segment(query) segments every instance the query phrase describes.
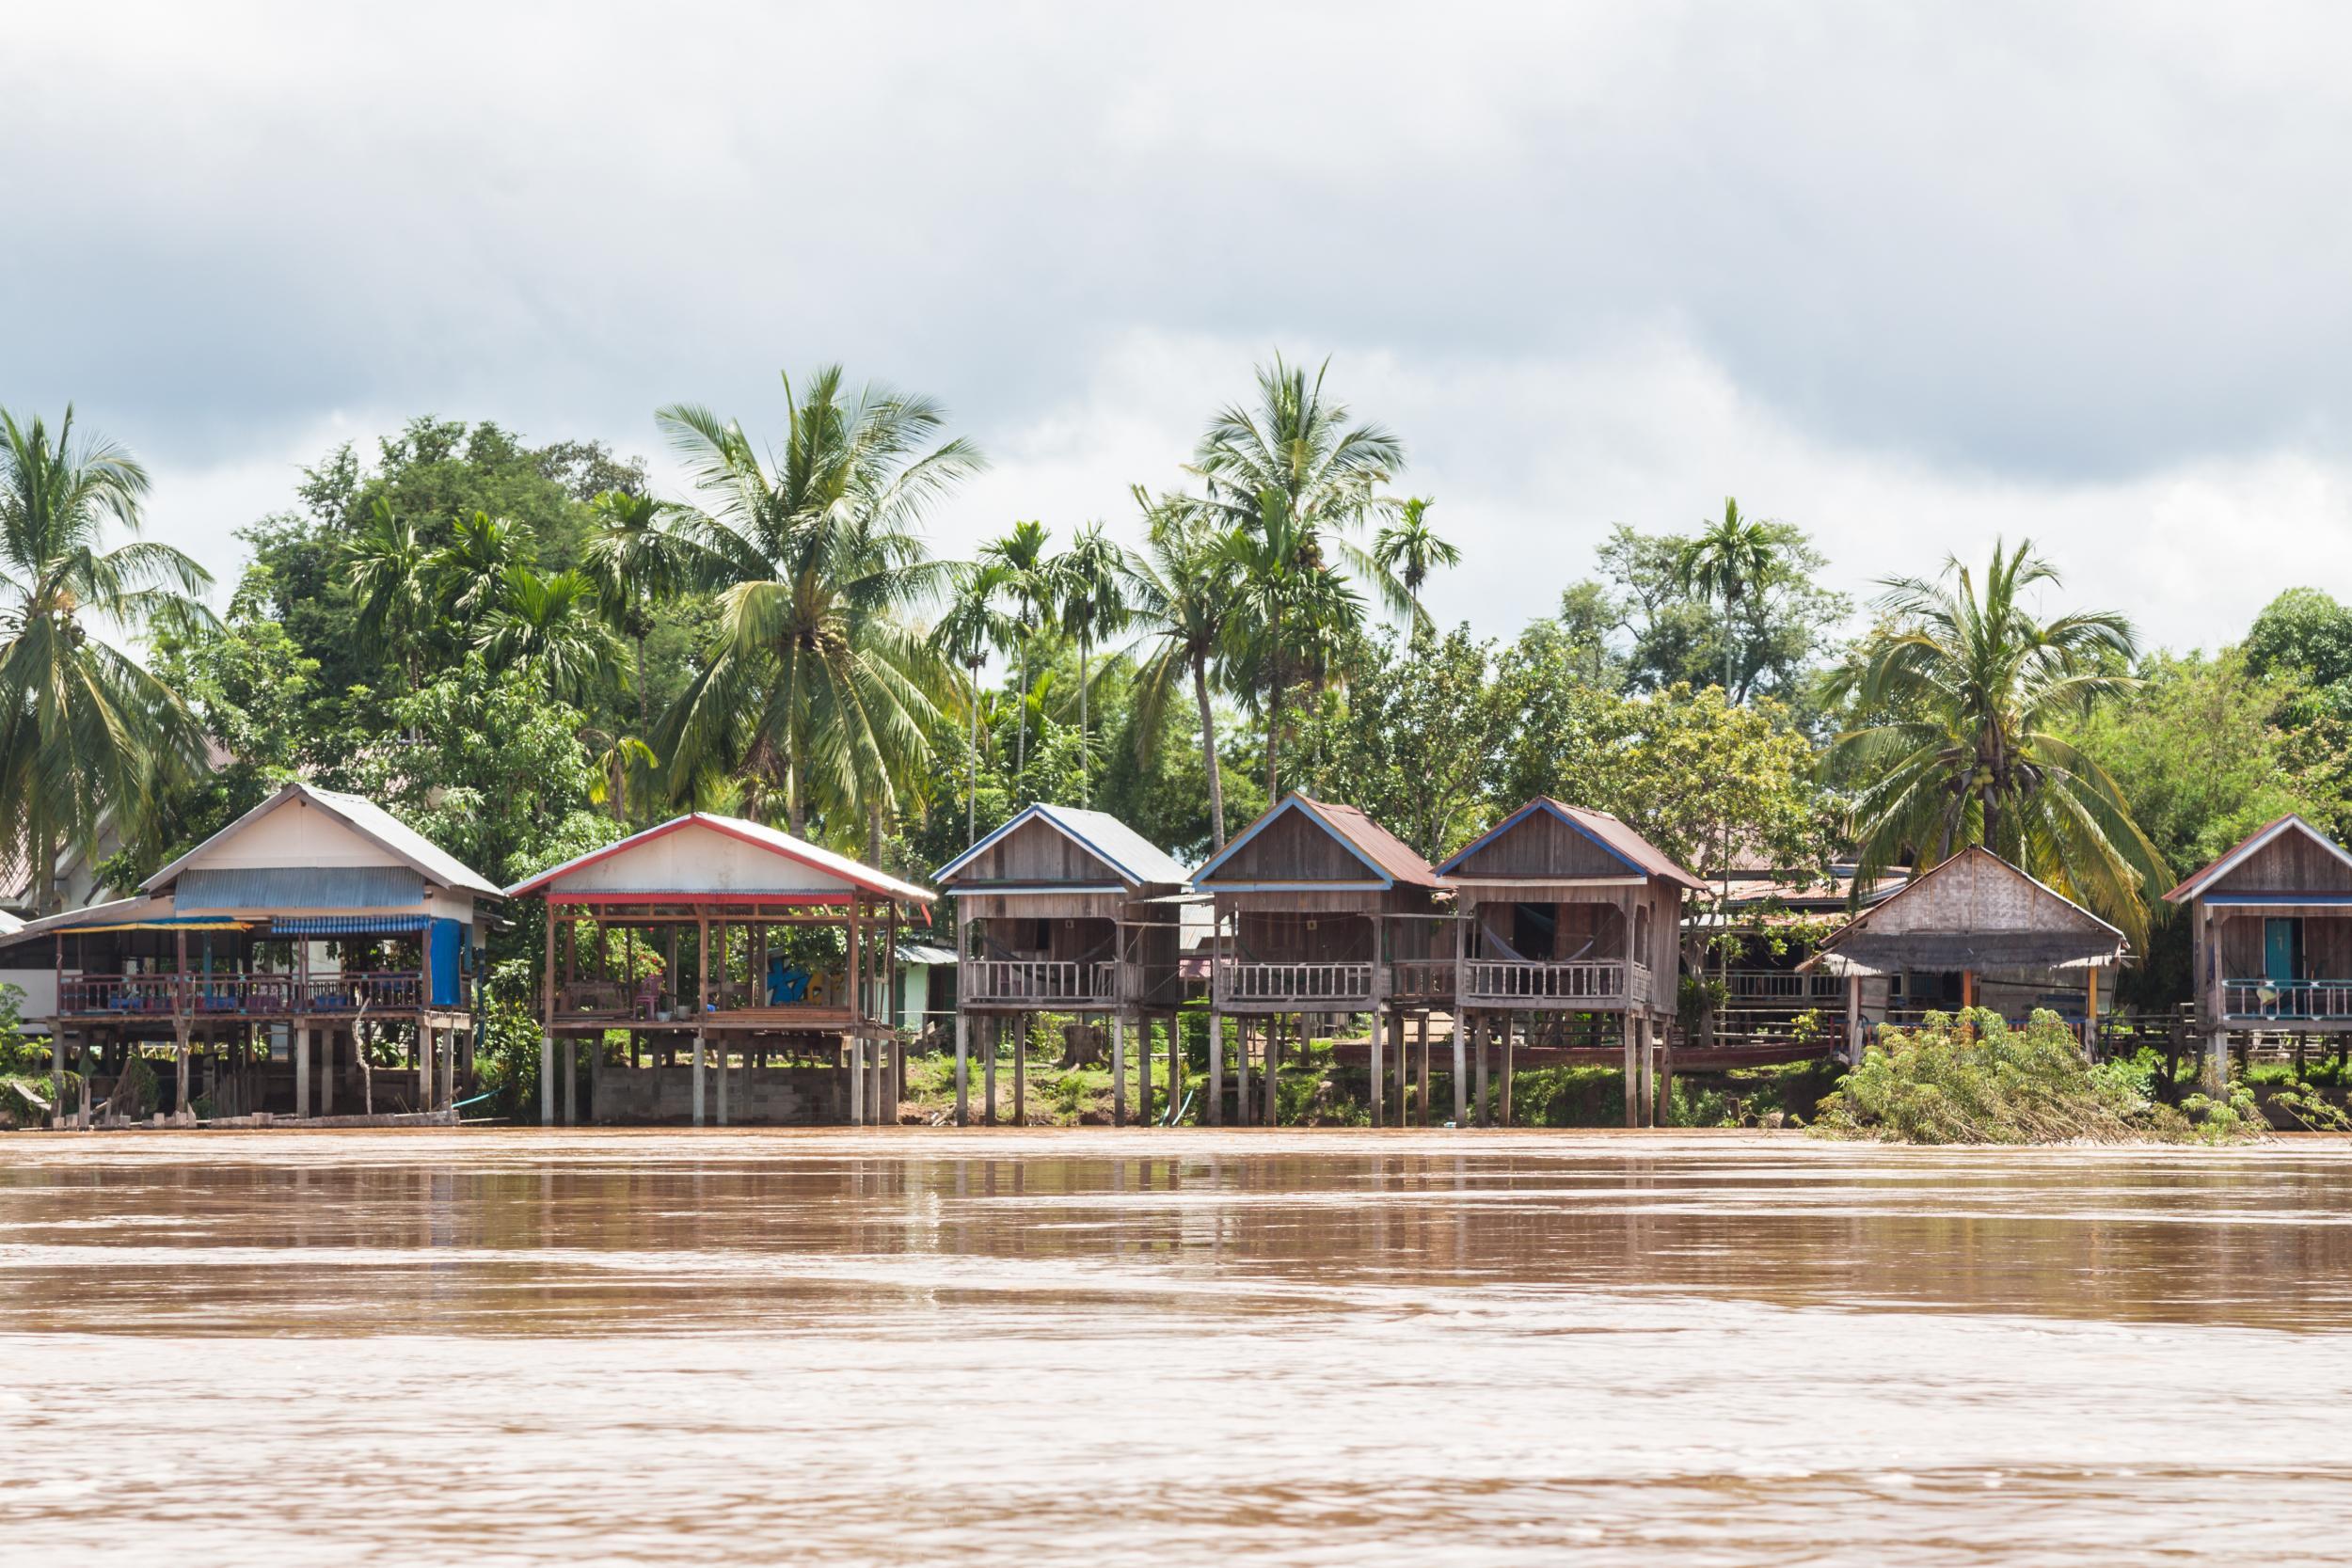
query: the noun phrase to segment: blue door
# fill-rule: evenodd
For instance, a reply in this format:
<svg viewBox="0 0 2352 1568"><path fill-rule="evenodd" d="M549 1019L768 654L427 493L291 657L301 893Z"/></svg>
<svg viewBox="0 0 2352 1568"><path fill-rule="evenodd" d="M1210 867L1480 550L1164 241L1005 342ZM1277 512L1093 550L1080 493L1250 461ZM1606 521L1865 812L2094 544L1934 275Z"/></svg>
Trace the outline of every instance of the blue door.
<svg viewBox="0 0 2352 1568"><path fill-rule="evenodd" d="M2272 917L2265 921L2265 977L2274 985L2291 984L2302 978L2302 921L2295 917Z"/></svg>

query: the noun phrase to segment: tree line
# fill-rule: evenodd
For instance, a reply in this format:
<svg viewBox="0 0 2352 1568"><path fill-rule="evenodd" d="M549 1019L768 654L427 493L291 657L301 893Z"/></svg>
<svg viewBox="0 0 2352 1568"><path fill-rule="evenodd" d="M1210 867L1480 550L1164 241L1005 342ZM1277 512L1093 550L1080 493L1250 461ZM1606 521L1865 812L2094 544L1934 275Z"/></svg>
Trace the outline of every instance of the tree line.
<svg viewBox="0 0 2352 1568"><path fill-rule="evenodd" d="M1984 843L2124 927L2152 957L2135 984L2169 986L2184 940L2158 916L2164 885L2283 809L2342 832L2351 816L2352 613L2314 588L2288 591L2217 656L2145 650L2122 612L2067 608L2057 571L2026 542L1882 585L1862 628L1803 529L1725 502L1685 531L1616 528L1555 609L1505 641L1433 624L1424 591L1461 561L1435 498L1404 493L1405 441L1335 395L1326 371L1275 359L1160 483L1136 483L1121 520L1014 522L961 562L933 555L929 529L986 460L934 401L824 369L785 381L782 420L767 437L692 404L655 416L691 482L685 497L657 497L645 466L591 441L532 445L494 424L416 419L363 458L346 444L303 473L291 504L241 531L251 557L217 612L202 567L145 533L148 476L131 453L62 418L0 417L0 860L28 866L35 907L55 908L59 854L111 847L104 880L125 888L295 776L379 798L487 876L509 881L689 806L754 816L919 878L1029 800L1098 806L1183 855L1203 855L1291 787L1358 802L1433 858L1537 792L1615 811L1720 888L1739 864L1812 875L1850 853L1868 879Z"/></svg>

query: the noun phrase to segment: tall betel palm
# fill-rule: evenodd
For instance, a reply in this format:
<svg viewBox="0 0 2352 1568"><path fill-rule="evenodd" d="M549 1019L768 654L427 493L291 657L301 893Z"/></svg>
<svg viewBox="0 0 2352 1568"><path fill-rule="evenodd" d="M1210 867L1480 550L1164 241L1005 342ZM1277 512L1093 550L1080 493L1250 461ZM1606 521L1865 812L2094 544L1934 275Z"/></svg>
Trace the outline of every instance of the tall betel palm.
<svg viewBox="0 0 2352 1568"><path fill-rule="evenodd" d="M1381 572L1398 581L1409 595L1412 625L1418 629L1428 626L1421 605L1421 591L1436 568L1458 566L1462 557L1458 547L1436 534L1426 516L1435 498L1410 498L1404 502L1398 519L1382 526L1375 536L1372 556Z"/></svg>
<svg viewBox="0 0 2352 1568"><path fill-rule="evenodd" d="M646 496L616 490L599 494L593 503L599 530L586 550L586 569L609 625L630 640L635 651L631 684L635 687L641 736L649 726L644 678L645 641L654 625L654 610L660 604L708 575L709 564L699 550L672 527L683 509Z"/></svg>
<svg viewBox="0 0 2352 1568"><path fill-rule="evenodd" d="M1198 711L1214 849L1224 848L1227 833L1215 716L1211 697L1211 669L1222 659L1234 610L1235 574L1232 556L1218 547L1218 536L1188 497L1153 502L1139 486L1134 492L1149 521L1146 550L1134 568L1134 616L1138 626L1157 646L1137 674L1136 727L1142 762L1149 764L1172 690L1188 678Z"/></svg>
<svg viewBox="0 0 2352 1568"><path fill-rule="evenodd" d="M1325 681L1350 636L1362 624L1363 603L1338 570L1313 554L1311 533L1290 515L1283 492L1271 486L1261 495L1262 514L1256 529L1234 527L1225 531L1216 547L1235 574L1232 618L1228 628L1229 663L1251 673L1265 724L1267 799L1279 800L1279 751L1285 693L1295 685Z"/></svg>
<svg viewBox="0 0 2352 1568"><path fill-rule="evenodd" d="M945 611L931 633L939 653L963 670L969 735L967 757L967 847L977 842L977 794L981 702L977 674L993 651L1011 645L1020 634L1019 626L1001 609L1010 578L1004 567L983 562L960 562L953 566Z"/></svg>
<svg viewBox="0 0 2352 1568"><path fill-rule="evenodd" d="M547 684L551 698L578 701L592 683L612 669L618 649L613 632L602 618L598 591L586 574L576 569L544 576L518 562L506 568L503 597L487 614L476 644L493 667L519 666L535 672Z"/></svg>
<svg viewBox="0 0 2352 1568"><path fill-rule="evenodd" d="M1082 806L1090 803L1090 759L1088 751L1090 652L1098 639L1122 629L1128 619L1132 564L1125 549L1110 540L1098 521L1079 530L1071 547L1054 562L1054 577L1060 603L1061 630L1077 644L1080 663L1078 694L1080 789Z"/></svg>
<svg viewBox="0 0 2352 1568"><path fill-rule="evenodd" d="M1743 516L1735 499L1726 497L1721 518L1708 525L1682 548L1676 569L1684 590L1723 604L1724 674L1723 688L1726 704L1738 701L1739 694L1735 687L1735 653L1739 642L1735 620L1739 606L1760 589L1779 560L1782 534L1771 525Z"/></svg>
<svg viewBox="0 0 2352 1568"><path fill-rule="evenodd" d="M723 585L715 651L663 722L658 747L669 759L676 793L688 793L700 774L745 767L781 796L791 831L804 833L811 807L866 819L872 833L927 759L946 680L942 663L905 615L934 594L941 568L928 560L918 531L924 508L983 466L977 450L959 437L928 448L946 420L934 402L873 386L848 396L839 366L819 369L796 396L787 376L788 422L780 449L765 460L739 426L697 406L673 405L658 415L713 508L681 521L681 531L708 554Z"/></svg>
<svg viewBox="0 0 2352 1568"><path fill-rule="evenodd" d="M1019 610L1017 647L1019 701L1016 726L1015 777L1025 774L1027 711L1030 698L1028 667L1032 638L1058 613L1058 590L1054 560L1049 554L1050 532L1040 520L1020 520L1005 536L982 545L979 560L1004 572L1006 593Z"/></svg>
<svg viewBox="0 0 2352 1568"><path fill-rule="evenodd" d="M2023 542L2006 554L1997 541L1981 583L1955 557L1937 579L1891 578L1880 602L1889 619L1839 680L1868 721L1836 736L1832 754L1852 756L1869 780L1852 802L1862 886L1911 851L1925 869L1970 844L1982 844L2114 922L2137 939L2146 931L2147 895L2165 885L2163 859L2133 818L2114 779L2058 732L2097 699L2135 689L2137 680L2121 673L2137 650L2130 623L2117 611L2077 611L2042 621L2021 599L2026 590L2061 582L2056 569Z"/></svg>
<svg viewBox="0 0 2352 1568"><path fill-rule="evenodd" d="M422 645L435 622L432 562L412 523L395 515L386 498L375 499L358 531L345 548L350 584L356 599L356 625L361 645L369 654L389 657L400 667L412 689L422 684Z"/></svg>
<svg viewBox="0 0 2352 1568"><path fill-rule="evenodd" d="M105 547L110 523L135 536L149 483L145 470L126 451L102 438L74 439L70 405L53 437L38 416L26 423L0 409L0 862L23 856L34 877L34 905L44 913L57 907L54 863L68 845L92 850L107 813L125 830L136 831L168 787L191 775L202 763L201 727L181 699L138 662L97 635L102 625L134 637L161 616L200 625L213 619L198 598L212 579L194 561L168 546L138 539Z"/></svg>

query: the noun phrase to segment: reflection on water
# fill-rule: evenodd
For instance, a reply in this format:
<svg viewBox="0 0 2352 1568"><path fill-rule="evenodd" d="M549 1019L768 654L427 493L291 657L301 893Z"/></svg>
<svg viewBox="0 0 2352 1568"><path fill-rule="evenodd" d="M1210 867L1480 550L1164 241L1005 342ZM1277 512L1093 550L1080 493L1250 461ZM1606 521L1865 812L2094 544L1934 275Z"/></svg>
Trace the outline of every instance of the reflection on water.
<svg viewBox="0 0 2352 1568"><path fill-rule="evenodd" d="M17 1480L0 1489L0 1543L11 1560L73 1562L1186 1562L1872 1561L2339 1560L2352 1523L2352 1148L2318 1142L2246 1152L1909 1152L1757 1138L877 1131L866 1133L151 1134L0 1141L0 1426Z"/></svg>

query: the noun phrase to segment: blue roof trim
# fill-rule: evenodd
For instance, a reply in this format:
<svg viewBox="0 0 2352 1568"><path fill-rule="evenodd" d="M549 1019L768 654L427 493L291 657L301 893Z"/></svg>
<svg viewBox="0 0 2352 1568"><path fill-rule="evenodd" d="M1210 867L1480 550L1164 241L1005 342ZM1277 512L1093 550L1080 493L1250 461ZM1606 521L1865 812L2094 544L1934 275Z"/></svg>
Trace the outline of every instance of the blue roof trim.
<svg viewBox="0 0 2352 1568"><path fill-rule="evenodd" d="M2329 906L2352 905L2352 894L2316 894L2287 891L2276 893L2218 894L2207 895L2201 900L2213 905L2283 906L2302 905Z"/></svg>
<svg viewBox="0 0 2352 1568"><path fill-rule="evenodd" d="M1503 821L1438 867L1439 876L1451 874L1464 861L1538 810L1545 811L1575 831L1633 874L1647 879L1654 873L1631 860L1559 808L1548 799L1539 798L1525 804Z"/></svg>
<svg viewBox="0 0 2352 1568"><path fill-rule="evenodd" d="M1196 883L1212 873L1285 813L1295 810L1306 815L1317 827L1374 873L1380 890L1393 890L1395 880L1343 835L1336 832L1295 792L1261 816L1259 820L1191 873L1191 879ZM1339 884L1318 883L1305 885L1358 887L1364 884ZM1244 884L1232 884L1231 890L1241 891Z"/></svg>

